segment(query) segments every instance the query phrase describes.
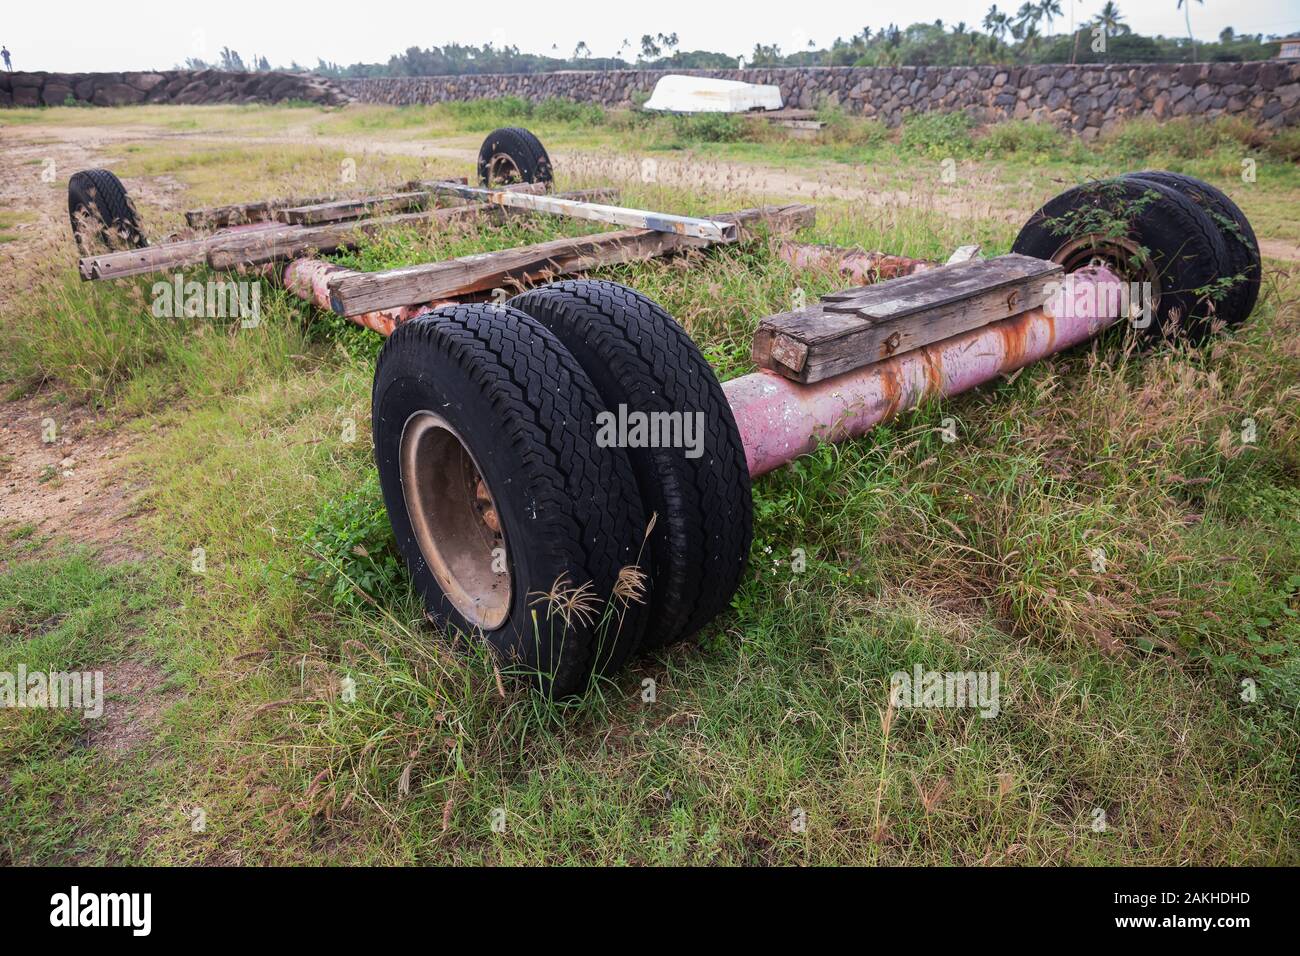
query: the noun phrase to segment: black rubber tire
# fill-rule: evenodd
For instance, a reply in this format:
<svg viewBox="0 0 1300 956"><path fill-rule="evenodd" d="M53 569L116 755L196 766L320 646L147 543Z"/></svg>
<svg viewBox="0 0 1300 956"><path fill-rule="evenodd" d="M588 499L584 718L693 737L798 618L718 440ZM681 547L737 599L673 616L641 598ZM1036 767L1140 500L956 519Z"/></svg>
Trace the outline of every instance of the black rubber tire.
<svg viewBox="0 0 1300 956"><path fill-rule="evenodd" d="M610 627L572 617L568 625L541 596L567 575L570 588L590 584L598 600L597 618L605 611L622 569L638 563L646 521L631 463L623 449L597 447L595 418L604 405L589 378L566 348L540 324L517 310L484 304L439 307L398 327L379 353L372 395L372 425L381 489L397 543L431 618L468 634L481 633L502 659L544 693L561 699L585 691L594 674L613 673L638 649L648 605L632 601ZM497 507L514 582L508 616L496 629L482 633L457 612L427 565L417 541L403 495L399 454L402 432L412 413L435 410L463 436Z"/></svg>
<svg viewBox="0 0 1300 956"><path fill-rule="evenodd" d="M1232 273L1229 256L1221 231L1202 208L1176 190L1148 181L1117 178L1085 184L1071 189L1050 200L1029 219L1012 246L1013 252L1059 262L1065 260L1064 249L1071 240L1104 241L1103 235L1089 231L1088 216L1104 222L1126 221L1126 238L1146 250L1148 262L1160 285L1159 301L1152 323L1141 332L1150 337L1162 337L1175 331L1197 340L1210 330L1220 305L1199 290ZM1128 268L1115 263L1122 273Z"/></svg>
<svg viewBox="0 0 1300 956"><path fill-rule="evenodd" d="M750 481L743 447L730 406L707 360L676 321L652 300L625 286L608 281L568 280L529 291L510 300L509 305L530 315L557 336L586 369L609 411L684 412L703 424L701 455L690 459L682 448L629 448L645 510L656 517L650 540L651 595L650 618L643 643L646 648L662 647L691 636L727 607L744 572L752 538L753 513Z"/></svg>
<svg viewBox="0 0 1300 956"><path fill-rule="evenodd" d="M482 186L502 185L511 180L491 179L493 158L506 155L513 162L519 173L518 182L551 184L553 180L553 170L549 156L538 138L525 128L510 127L497 129L488 134L481 147L477 166L479 181Z"/></svg>
<svg viewBox="0 0 1300 956"><path fill-rule="evenodd" d="M1228 251L1232 275L1242 275L1246 278L1232 289L1218 313L1230 326L1246 321L1257 303L1261 283L1262 263L1257 238L1245 214L1223 191L1212 185L1187 175L1155 170L1128 174L1124 177L1152 182L1174 189L1207 210L1223 236Z"/></svg>
<svg viewBox="0 0 1300 956"><path fill-rule="evenodd" d="M101 246L109 251L146 247L148 243L141 229L137 213L121 181L112 172L102 169L89 169L74 173L68 184L68 210L74 238L82 254L90 254Z"/></svg>

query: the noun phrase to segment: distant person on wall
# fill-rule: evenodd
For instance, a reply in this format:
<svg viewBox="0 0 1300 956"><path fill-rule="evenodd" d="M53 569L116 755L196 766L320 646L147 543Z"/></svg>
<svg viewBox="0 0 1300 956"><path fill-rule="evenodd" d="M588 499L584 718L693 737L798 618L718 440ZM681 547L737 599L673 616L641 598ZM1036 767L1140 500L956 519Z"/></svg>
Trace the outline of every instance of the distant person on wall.
<svg viewBox="0 0 1300 956"><path fill-rule="evenodd" d="M3 58L4 67L7 71L12 72L11 55L7 47L0 47L0 54Z"/></svg>

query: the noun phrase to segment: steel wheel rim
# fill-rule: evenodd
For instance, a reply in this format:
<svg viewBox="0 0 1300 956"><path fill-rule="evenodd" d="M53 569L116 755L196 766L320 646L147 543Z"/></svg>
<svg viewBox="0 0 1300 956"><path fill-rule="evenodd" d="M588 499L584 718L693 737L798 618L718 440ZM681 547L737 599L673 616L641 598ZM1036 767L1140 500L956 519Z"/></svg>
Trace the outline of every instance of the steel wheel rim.
<svg viewBox="0 0 1300 956"><path fill-rule="evenodd" d="M1149 306L1152 316L1158 309L1162 290L1159 272L1149 257L1138 244L1126 238L1097 235L1080 236L1061 245L1050 259L1061 265L1067 274L1091 265L1104 264L1128 282L1148 282L1151 291ZM1126 292L1125 301L1129 298Z"/></svg>
<svg viewBox="0 0 1300 956"><path fill-rule="evenodd" d="M402 491L409 519L423 558L450 602L467 622L488 632L501 626L509 615L513 590L511 565L498 510L476 461L462 437L444 418L428 410L412 413L403 427L399 448Z"/></svg>
<svg viewBox="0 0 1300 956"><path fill-rule="evenodd" d="M507 154L501 153L493 156L489 162L488 171L488 185L522 183L523 177L518 165L512 157Z"/></svg>

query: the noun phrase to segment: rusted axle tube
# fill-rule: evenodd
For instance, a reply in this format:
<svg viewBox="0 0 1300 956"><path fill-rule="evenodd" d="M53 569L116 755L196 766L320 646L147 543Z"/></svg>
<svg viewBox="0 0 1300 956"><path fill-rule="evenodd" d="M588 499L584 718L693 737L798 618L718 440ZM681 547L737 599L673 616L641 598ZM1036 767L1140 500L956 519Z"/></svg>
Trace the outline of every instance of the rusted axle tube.
<svg viewBox="0 0 1300 956"><path fill-rule="evenodd" d="M1060 293L1044 306L810 385L797 383L765 370L729 380L723 386L741 435L751 477L765 474L824 443L862 436L879 424L927 399L958 394L1089 339L1123 315L1127 287L1106 267L1088 267L1069 276Z"/></svg>

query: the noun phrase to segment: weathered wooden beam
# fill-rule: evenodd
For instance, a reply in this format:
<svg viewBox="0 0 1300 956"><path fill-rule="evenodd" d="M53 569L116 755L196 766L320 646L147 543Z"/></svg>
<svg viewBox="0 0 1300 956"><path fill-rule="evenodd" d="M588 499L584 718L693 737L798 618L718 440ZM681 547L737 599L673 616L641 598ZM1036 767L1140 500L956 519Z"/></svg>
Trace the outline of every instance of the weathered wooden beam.
<svg viewBox="0 0 1300 956"><path fill-rule="evenodd" d="M196 229L213 229L275 220L278 211L289 208L314 206L339 201L336 195L310 198L281 198L223 205L186 211L185 216L189 226ZM401 192L415 191L419 188L413 180L400 187ZM364 201L367 197L356 199L342 200L342 202ZM463 183L467 181L464 177L451 180Z"/></svg>
<svg viewBox="0 0 1300 956"><path fill-rule="evenodd" d="M366 197L282 208L275 212L275 218L280 222L293 225L314 225L422 210L433 202L433 197L426 191L416 191L390 194L384 196Z"/></svg>
<svg viewBox="0 0 1300 956"><path fill-rule="evenodd" d="M274 212L274 218L281 223L296 225L318 225L422 210L436 203L438 198L432 191L417 187L419 183L412 182L401 192L386 195L361 197L280 208ZM546 184L520 183L502 187L512 192L539 193L545 192Z"/></svg>
<svg viewBox="0 0 1300 956"><path fill-rule="evenodd" d="M988 260L970 260L871 285L829 294L813 307L763 318L753 339L752 356L756 364L798 382L812 383L1041 306L1062 274L1059 264L1015 254Z"/></svg>
<svg viewBox="0 0 1300 956"><path fill-rule="evenodd" d="M994 292L1004 287L1019 287L1027 281L1062 271L1059 266L1028 256L1012 254L990 259L972 259L894 280L888 284L881 283L831 293L821 298L826 311L858 314L864 318L879 322L903 317L918 312L932 310L947 304Z"/></svg>
<svg viewBox="0 0 1300 956"><path fill-rule="evenodd" d="M206 261L214 270L258 265L354 247L362 241L388 230L425 225L442 228L461 222L491 220L494 212L501 218L499 211L470 205L310 227L298 226L258 234L236 235L225 237L207 249Z"/></svg>
<svg viewBox="0 0 1300 956"><path fill-rule="evenodd" d="M260 264L282 258L291 258L311 252L328 252L381 229L430 222L451 223L499 218L501 209L477 203L374 220L319 227L283 225L267 221L199 238L80 258L79 271L83 280L115 279L206 263L218 268ZM612 189L597 189L563 194L579 198L616 199L619 191ZM240 250L248 250L249 259L239 260Z"/></svg>
<svg viewBox="0 0 1300 956"><path fill-rule="evenodd" d="M274 199L232 204L186 211L185 216L188 226L197 229L213 229L274 220L276 211L282 208L311 205L332 201L334 196L324 197Z"/></svg>
<svg viewBox="0 0 1300 956"><path fill-rule="evenodd" d="M242 227L235 231L194 239L180 241L80 258L78 266L82 280L99 280L114 279L167 270L206 262L209 248L236 235L245 237L255 232L261 235L302 227L282 227L270 221Z"/></svg>
<svg viewBox="0 0 1300 956"><path fill-rule="evenodd" d="M420 184L434 191L522 210L559 215L663 232L718 242L736 241L736 225L722 221L577 201L554 196L529 194L507 189L488 189L447 182L431 181Z"/></svg>
<svg viewBox="0 0 1300 956"><path fill-rule="evenodd" d="M228 269L240 266L251 266L328 252L357 245L360 241L388 230L428 225L440 229L459 223L500 221L512 213L500 207L472 203L440 209L313 227L287 227L299 231L240 235L235 234L208 249L207 264L216 269ZM581 196L606 196L617 192L607 189L576 192L568 195Z"/></svg>
<svg viewBox="0 0 1300 956"><path fill-rule="evenodd" d="M648 259L684 249L712 245L706 240L647 229L632 229L573 238L564 238L508 250L373 273L357 273L333 277L330 281L331 308L344 316L478 292L514 283L530 283L601 266ZM718 216L714 220L736 226L737 235L744 238L763 225L778 234L789 234L812 224L816 213L812 206L798 204L754 209Z"/></svg>

